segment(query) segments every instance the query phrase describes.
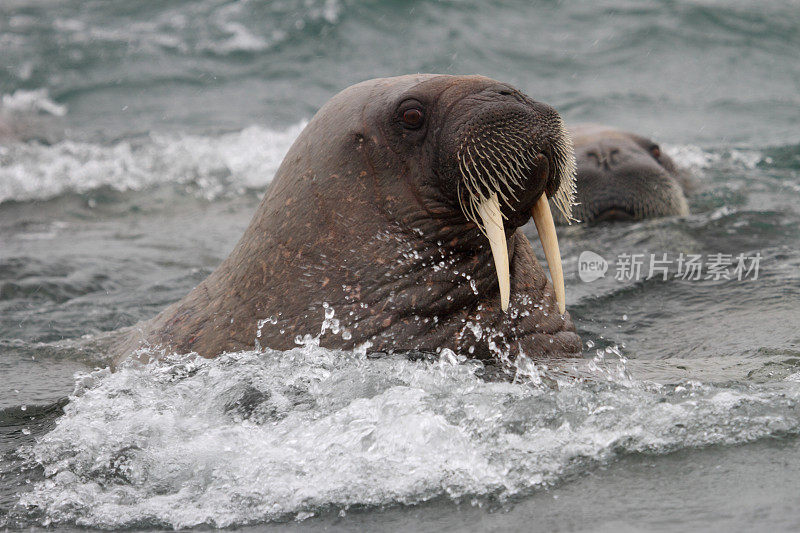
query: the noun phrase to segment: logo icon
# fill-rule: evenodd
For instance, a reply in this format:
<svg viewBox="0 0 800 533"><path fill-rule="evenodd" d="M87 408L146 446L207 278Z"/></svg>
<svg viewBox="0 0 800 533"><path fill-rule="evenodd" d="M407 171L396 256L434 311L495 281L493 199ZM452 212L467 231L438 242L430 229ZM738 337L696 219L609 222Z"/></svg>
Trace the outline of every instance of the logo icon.
<svg viewBox="0 0 800 533"><path fill-rule="evenodd" d="M608 263L603 257L596 253L585 249L580 255L578 261L578 275L581 281L589 283L605 276L608 269Z"/></svg>

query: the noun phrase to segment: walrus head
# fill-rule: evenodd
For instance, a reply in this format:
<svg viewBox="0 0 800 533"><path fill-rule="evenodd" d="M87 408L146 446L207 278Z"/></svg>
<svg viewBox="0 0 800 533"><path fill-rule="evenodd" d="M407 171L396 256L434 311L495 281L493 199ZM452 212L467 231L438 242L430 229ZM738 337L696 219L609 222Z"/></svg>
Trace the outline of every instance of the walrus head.
<svg viewBox="0 0 800 533"><path fill-rule="evenodd" d="M548 197L569 218L575 168L570 141L558 113L508 85L480 76L449 76L425 74L370 80L345 89L322 107L289 150L247 231L226 261L182 301L165 310L142 330L145 342L180 352L194 351L208 356L257 344L283 350L323 329L322 345L340 348L368 346L371 351L434 351L444 347L476 357L576 353L581 343L564 308L563 278ZM520 228L533 216L538 225L556 288L549 283Z"/></svg>
<svg viewBox="0 0 800 533"><path fill-rule="evenodd" d="M691 187L687 176L655 142L646 137L600 125L584 124L571 128L578 165L576 196L576 205L573 211L574 218L582 222L597 222L638 220L649 218L689 214L686 196Z"/></svg>
<svg viewBox="0 0 800 533"><path fill-rule="evenodd" d="M423 235L439 236L442 223L457 232L477 228L489 241L498 278L502 309L506 310L509 303L510 281L506 238L533 216L536 221L552 273L560 312L564 312L564 288L556 235L546 198L550 197L563 216L569 218L574 192L575 165L571 141L557 112L545 104L534 101L511 86L483 77L455 77L438 76L417 82L395 96L396 102L381 109L396 109L393 115L385 116L379 149L386 145L402 156L404 182L430 218L417 220L414 227Z"/></svg>

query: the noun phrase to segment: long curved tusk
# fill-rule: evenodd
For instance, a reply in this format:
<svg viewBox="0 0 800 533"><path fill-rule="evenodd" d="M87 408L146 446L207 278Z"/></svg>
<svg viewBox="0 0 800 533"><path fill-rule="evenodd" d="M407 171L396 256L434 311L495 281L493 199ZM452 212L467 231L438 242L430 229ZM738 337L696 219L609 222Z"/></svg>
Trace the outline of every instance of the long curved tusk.
<svg viewBox="0 0 800 533"><path fill-rule="evenodd" d="M501 307L504 312L508 310L510 295L510 280L508 248L497 194L493 194L488 198L483 198L479 204L477 211L490 244L496 270L501 300Z"/></svg>
<svg viewBox="0 0 800 533"><path fill-rule="evenodd" d="M549 268L559 310L561 314L565 314L565 290L562 266L560 252L554 222L548 201L545 194L542 195L532 209L532 215L544 252Z"/></svg>

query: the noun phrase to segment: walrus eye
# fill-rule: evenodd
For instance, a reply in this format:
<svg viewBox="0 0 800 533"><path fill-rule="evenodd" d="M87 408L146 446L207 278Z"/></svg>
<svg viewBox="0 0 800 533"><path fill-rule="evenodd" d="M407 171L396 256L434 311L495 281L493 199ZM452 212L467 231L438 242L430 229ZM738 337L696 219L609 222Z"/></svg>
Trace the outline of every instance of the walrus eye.
<svg viewBox="0 0 800 533"><path fill-rule="evenodd" d="M650 147L650 152L652 156L656 159L660 158L661 154L661 151L659 145L655 144Z"/></svg>
<svg viewBox="0 0 800 533"><path fill-rule="evenodd" d="M417 108L412 108L404 111L402 118L404 123L407 127L414 128L420 127L423 121L423 114L421 110Z"/></svg>

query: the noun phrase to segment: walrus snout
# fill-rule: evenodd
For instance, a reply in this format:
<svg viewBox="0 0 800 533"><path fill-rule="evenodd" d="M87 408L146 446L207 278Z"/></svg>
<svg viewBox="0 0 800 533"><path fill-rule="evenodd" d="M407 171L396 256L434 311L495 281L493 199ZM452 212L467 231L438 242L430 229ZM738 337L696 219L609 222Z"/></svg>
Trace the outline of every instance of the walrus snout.
<svg viewBox="0 0 800 533"><path fill-rule="evenodd" d="M529 220L531 210L543 193L560 201L558 206L567 217L571 204L575 165L571 142L560 116L552 107L532 100L509 86L502 85L480 92L461 104L470 111L456 114L463 117L452 137L456 140L450 164L456 168L457 194L459 205L467 218L481 225L476 214L481 200L496 194L499 200L506 231L509 235ZM475 100L481 104L475 107Z"/></svg>
<svg viewBox="0 0 800 533"><path fill-rule="evenodd" d="M646 162L632 162L624 167L605 169L582 169L578 197L579 204L575 209L575 215L579 220L587 222L631 221L648 218L688 214L688 205L682 189L679 184L669 173Z"/></svg>
<svg viewBox="0 0 800 533"><path fill-rule="evenodd" d="M564 217L569 219L573 200L575 163L572 144L559 114L551 107L533 100L508 85L488 87L463 99L454 106L453 116L457 117L450 138L454 140L449 164L458 170L444 173L455 177L458 204L466 219L473 222L489 241L498 279L502 310L506 312L510 299L510 284L508 238L521 226L533 217L549 264L560 312L565 313L563 278L560 255L554 225L547 198L551 198Z"/></svg>

